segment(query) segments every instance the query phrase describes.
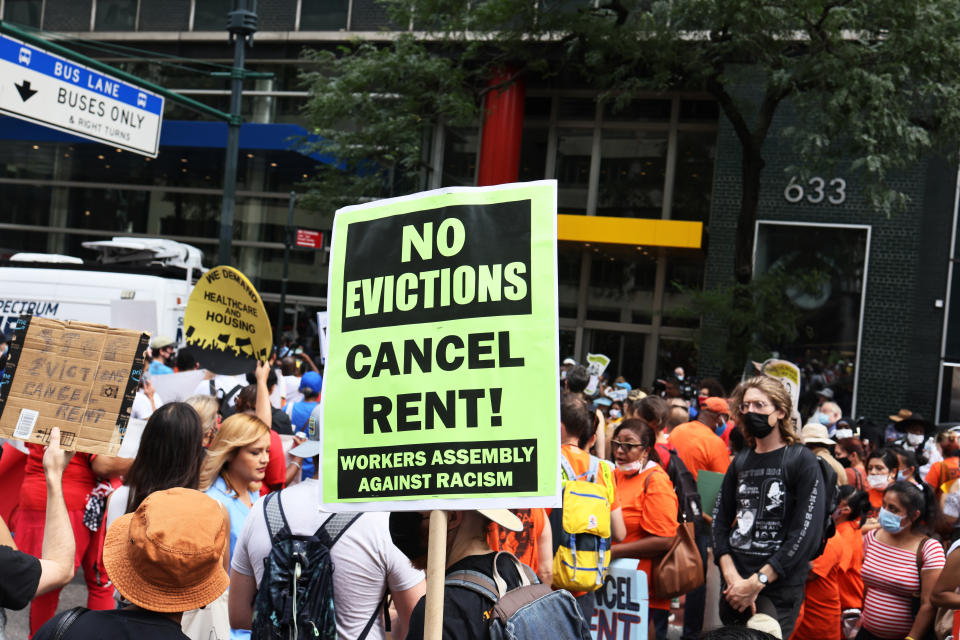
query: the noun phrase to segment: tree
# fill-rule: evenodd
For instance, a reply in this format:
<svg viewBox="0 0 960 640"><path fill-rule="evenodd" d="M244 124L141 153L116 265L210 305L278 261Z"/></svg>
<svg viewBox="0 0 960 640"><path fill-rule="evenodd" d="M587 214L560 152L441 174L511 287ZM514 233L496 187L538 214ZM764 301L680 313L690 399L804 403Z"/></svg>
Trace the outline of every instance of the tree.
<svg viewBox="0 0 960 640"><path fill-rule="evenodd" d="M713 95L735 132L742 148L742 190L735 264L737 281L744 283L751 278L751 250L764 162L764 146L779 108L789 100L795 105L800 123L785 131L800 153L803 169L811 170L842 161L863 179L873 206L892 214L905 198L886 183L887 173L913 164L928 153L954 150L936 141L957 141L960 130L960 5L950 0L911 2L887 0L598 0L598 5L566 0L481 0L386 0L396 24L411 24L419 39L405 38L388 48L392 56L369 44L336 61L336 72L363 78L378 62L382 67L352 88L390 86L405 100L390 103L408 113L387 119L385 128L392 132L410 126L409 151L397 168L415 174L412 149L419 150L416 116L467 116L492 68L508 65L516 74L573 75L600 91L600 98L622 105L641 92L700 88ZM314 97L309 112L316 118L329 104L323 96L344 96L343 87L313 82ZM755 100L737 94L746 72L757 94ZM434 66L421 82L408 82L429 59ZM375 148L379 135L368 141Z"/></svg>

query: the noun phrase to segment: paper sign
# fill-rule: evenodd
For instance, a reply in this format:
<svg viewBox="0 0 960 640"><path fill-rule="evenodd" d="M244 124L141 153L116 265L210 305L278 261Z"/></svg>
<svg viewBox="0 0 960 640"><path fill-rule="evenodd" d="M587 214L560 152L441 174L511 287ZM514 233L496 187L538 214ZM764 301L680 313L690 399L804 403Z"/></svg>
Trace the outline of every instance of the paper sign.
<svg viewBox="0 0 960 640"><path fill-rule="evenodd" d="M143 370L143 355L149 342L149 334L99 325L26 316L20 316L10 348L10 355L0 382L0 437L12 438L45 445L52 427L60 427L63 449L115 456L128 424L129 414Z"/></svg>
<svg viewBox="0 0 960 640"><path fill-rule="evenodd" d="M253 371L257 360L266 361L272 349L272 333L270 321L258 292L244 275L233 267L219 266L207 271L196 285L190 296L185 312L184 323L186 327L186 350L194 356L202 367L223 375L236 375Z"/></svg>
<svg viewBox="0 0 960 640"><path fill-rule="evenodd" d="M208 375L207 371L201 369L170 374L150 376L150 381L164 403L177 402L182 402L194 394L198 386Z"/></svg>
<svg viewBox="0 0 960 640"><path fill-rule="evenodd" d="M158 333L157 320L157 305L155 300L136 300L121 299L110 301L110 326L115 327L147 332L154 336Z"/></svg>
<svg viewBox="0 0 960 640"><path fill-rule="evenodd" d="M586 359L587 364L586 366L589 377L589 381L587 386L584 391L585 395L592 396L598 391L599 383L599 378L606 369L610 362L610 358L602 354L592 354L588 353Z"/></svg>
<svg viewBox="0 0 960 640"><path fill-rule="evenodd" d="M321 361L325 363L328 351L329 337L329 313L325 311L317 313L318 337L319 346L321 357Z"/></svg>
<svg viewBox="0 0 960 640"><path fill-rule="evenodd" d="M128 423L121 445L116 455L122 458L136 458L142 437L143 432L147 422L146 420L131 418Z"/></svg>
<svg viewBox="0 0 960 640"><path fill-rule="evenodd" d="M327 510L383 510L559 506L558 388L555 369L558 356L555 208L555 180L490 187L445 189L341 209L335 215L328 294L329 344L323 391L321 501Z"/></svg>
<svg viewBox="0 0 960 640"><path fill-rule="evenodd" d="M646 640L648 633L649 610L648 583L646 572L636 570L639 562L635 559L622 558L614 561L609 566L603 587L594 592L596 599L596 606L590 621L590 630L594 640Z"/></svg>

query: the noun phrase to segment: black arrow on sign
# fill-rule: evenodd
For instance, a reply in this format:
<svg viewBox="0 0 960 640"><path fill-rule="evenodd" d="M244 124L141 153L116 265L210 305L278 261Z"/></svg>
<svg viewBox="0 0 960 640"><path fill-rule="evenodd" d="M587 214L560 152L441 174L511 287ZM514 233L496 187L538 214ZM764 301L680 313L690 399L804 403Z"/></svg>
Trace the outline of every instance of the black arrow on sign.
<svg viewBox="0 0 960 640"><path fill-rule="evenodd" d="M15 84L16 89L17 89L23 102L25 102L38 92L36 90L31 88L31 84L29 80L25 80L20 84Z"/></svg>

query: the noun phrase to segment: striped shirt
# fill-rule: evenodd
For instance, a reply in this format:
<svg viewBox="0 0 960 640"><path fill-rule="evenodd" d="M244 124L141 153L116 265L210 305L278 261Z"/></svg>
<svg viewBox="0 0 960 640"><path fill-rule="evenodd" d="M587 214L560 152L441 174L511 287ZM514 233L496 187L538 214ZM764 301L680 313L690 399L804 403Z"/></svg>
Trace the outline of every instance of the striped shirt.
<svg viewBox="0 0 960 640"><path fill-rule="evenodd" d="M911 598L921 590L916 551L897 548L877 540L877 529L867 533L864 538L864 559L862 567L862 578L866 590L862 615L862 625L869 632L881 638L903 638L910 632L914 619L911 609ZM945 563L944 551L940 544L931 538L923 542L922 567L924 571L942 569Z"/></svg>

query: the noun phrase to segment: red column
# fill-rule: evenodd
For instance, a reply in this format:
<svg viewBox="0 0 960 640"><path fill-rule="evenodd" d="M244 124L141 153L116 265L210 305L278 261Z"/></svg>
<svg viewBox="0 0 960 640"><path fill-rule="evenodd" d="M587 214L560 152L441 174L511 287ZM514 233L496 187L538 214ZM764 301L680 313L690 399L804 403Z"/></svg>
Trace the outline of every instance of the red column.
<svg viewBox="0 0 960 640"><path fill-rule="evenodd" d="M485 117L482 133L477 182L477 186L484 186L514 182L518 179L521 146L525 91L523 76L499 88L492 89L487 93L485 103ZM510 78L514 70L510 69L502 69L495 72L491 78L488 86L493 87L505 82Z"/></svg>

